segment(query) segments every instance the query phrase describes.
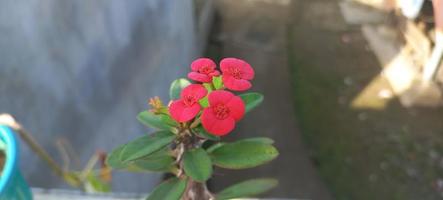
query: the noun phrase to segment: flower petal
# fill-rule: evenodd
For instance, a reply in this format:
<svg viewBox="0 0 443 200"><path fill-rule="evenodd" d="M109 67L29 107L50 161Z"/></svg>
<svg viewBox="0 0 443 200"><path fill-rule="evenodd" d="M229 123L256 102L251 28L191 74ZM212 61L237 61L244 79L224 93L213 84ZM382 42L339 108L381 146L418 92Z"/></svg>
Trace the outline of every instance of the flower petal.
<svg viewBox="0 0 443 200"><path fill-rule="evenodd" d="M228 106L230 110L230 116L234 118L237 122L238 121L244 116L245 110L245 105L243 101L240 97L236 96L233 96L230 101L225 105Z"/></svg>
<svg viewBox="0 0 443 200"><path fill-rule="evenodd" d="M240 60L242 64L241 65L242 78L247 80L251 80L253 79L255 74L253 69L250 65L250 64L245 61L238 59Z"/></svg>
<svg viewBox="0 0 443 200"><path fill-rule="evenodd" d="M193 105L190 107L186 106L181 99L174 101L170 104L169 108L169 112L171 115L171 117L175 120L179 122L186 122L192 119L200 112L201 106L197 103Z"/></svg>
<svg viewBox="0 0 443 200"><path fill-rule="evenodd" d="M249 81L241 79L235 79L234 77L227 75L223 75L223 82L226 88L227 88L234 91L243 91L247 90L252 87L252 85Z"/></svg>
<svg viewBox="0 0 443 200"><path fill-rule="evenodd" d="M215 62L208 58L201 58L197 59L191 63L191 67L192 71L198 72L198 70L202 67L206 66L212 68L210 69L215 69L216 67L216 66Z"/></svg>
<svg viewBox="0 0 443 200"><path fill-rule="evenodd" d="M202 124L206 131L210 133L218 136L222 136L227 134L233 130L235 126L235 122L234 118L230 117L227 118L222 120L216 118L211 108L208 108L204 109L202 114L201 116L201 120Z"/></svg>
<svg viewBox="0 0 443 200"><path fill-rule="evenodd" d="M220 74L221 73L217 70L214 70L214 72L212 72L208 75L212 77L215 76L219 76Z"/></svg>
<svg viewBox="0 0 443 200"><path fill-rule="evenodd" d="M225 58L220 61L220 70L224 73L228 72L231 68L238 68L239 65L241 65L238 60L239 59L233 58Z"/></svg>
<svg viewBox="0 0 443 200"><path fill-rule="evenodd" d="M228 91L221 90L217 90L210 93L208 97L209 105L213 105L212 106L219 104L217 103L222 103L224 104L229 102L234 95L234 94Z"/></svg>
<svg viewBox="0 0 443 200"><path fill-rule="evenodd" d="M188 73L188 78L190 79L198 82L209 83L212 81L212 77L209 76L205 74L203 74L196 72L192 72Z"/></svg>
<svg viewBox="0 0 443 200"><path fill-rule="evenodd" d="M207 90L200 84L190 84L190 85L183 89L180 96L182 97L180 98L184 98L187 96L194 96L196 99L197 100L201 99L207 95Z"/></svg>

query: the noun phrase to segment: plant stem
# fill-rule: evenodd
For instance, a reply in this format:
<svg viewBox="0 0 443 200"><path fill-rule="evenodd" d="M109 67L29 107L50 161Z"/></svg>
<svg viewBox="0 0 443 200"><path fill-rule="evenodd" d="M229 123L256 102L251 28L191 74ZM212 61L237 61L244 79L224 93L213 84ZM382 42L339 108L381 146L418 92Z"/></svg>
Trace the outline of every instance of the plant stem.
<svg viewBox="0 0 443 200"><path fill-rule="evenodd" d="M62 167L57 164L52 158L37 142L29 133L29 132L24 129L22 125L15 120L11 115L7 114L0 114L0 124L3 124L8 126L15 130L23 141L42 159L44 160L55 173L55 174L68 182L73 184L73 186L80 185L80 180L76 177L70 176L68 177L72 180L68 181L67 178L68 174L66 174Z"/></svg>
<svg viewBox="0 0 443 200"><path fill-rule="evenodd" d="M176 161L178 165L179 169L176 175L178 177L183 177L184 175L183 155L186 151L196 147L201 147L202 143L199 138L194 135L190 129L185 129L178 134L184 137L179 143L176 148ZM187 186L183 195L182 200L213 200L215 199L212 193L207 188L206 182L203 183L197 182L188 177L188 181Z"/></svg>
<svg viewBox="0 0 443 200"><path fill-rule="evenodd" d="M27 131L22 128L19 129L15 131L19 134L19 135L30 147L40 158L47 162L47 163L52 170L59 176L63 178L64 176L64 172L62 169L51 157L35 140Z"/></svg>
<svg viewBox="0 0 443 200"><path fill-rule="evenodd" d="M214 200L215 198L212 194L207 188L206 183L201 183L194 181L190 179L188 182L187 187L182 198L182 200Z"/></svg>

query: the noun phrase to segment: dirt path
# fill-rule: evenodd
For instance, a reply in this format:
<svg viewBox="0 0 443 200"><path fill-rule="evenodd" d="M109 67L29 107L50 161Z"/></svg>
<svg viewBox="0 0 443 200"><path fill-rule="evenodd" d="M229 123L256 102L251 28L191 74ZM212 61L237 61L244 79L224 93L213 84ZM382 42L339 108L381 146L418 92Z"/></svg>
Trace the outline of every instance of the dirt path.
<svg viewBox="0 0 443 200"><path fill-rule="evenodd" d="M236 171L217 171L212 185L216 191L236 182L250 178L261 177L274 177L279 179L281 185L266 196L322 200L332 199L329 192L319 177L314 166L309 159L307 152L302 144L299 129L297 128L293 105L290 71L288 65L286 40L288 20L293 8L289 1L284 0L276 1L267 1L263 0L249 1L227 0L229 1L218 1L217 5L221 15L221 25L216 33L210 46L208 56L215 57L237 57L245 59L256 69L253 91L261 91L265 96L264 104L241 122L235 131L227 139L241 138L255 136L265 136L274 138L281 154L278 159L267 165L253 169Z"/></svg>
<svg viewBox="0 0 443 200"><path fill-rule="evenodd" d="M294 15L290 32L290 64L293 69L294 90L299 124L312 152L312 158L337 199L355 199L362 200L385 199L393 200L418 199L442 199L443 186L442 174L443 151L442 125L443 108L408 108L403 106L392 92L389 82L382 74L382 69L362 33L360 25L348 25L340 12L340 0L311 0L299 2L293 10Z"/></svg>

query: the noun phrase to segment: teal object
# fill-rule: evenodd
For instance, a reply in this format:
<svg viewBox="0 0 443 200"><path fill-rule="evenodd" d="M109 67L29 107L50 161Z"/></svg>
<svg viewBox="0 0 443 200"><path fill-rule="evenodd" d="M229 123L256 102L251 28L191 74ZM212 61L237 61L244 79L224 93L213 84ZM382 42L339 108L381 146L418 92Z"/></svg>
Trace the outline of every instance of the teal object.
<svg viewBox="0 0 443 200"><path fill-rule="evenodd" d="M20 171L19 166L19 148L18 143L16 139L15 134L10 128L6 126L0 125L0 150L5 151L6 157L5 163L0 178L0 200L32 200L32 195L29 187L26 182L23 178Z"/></svg>

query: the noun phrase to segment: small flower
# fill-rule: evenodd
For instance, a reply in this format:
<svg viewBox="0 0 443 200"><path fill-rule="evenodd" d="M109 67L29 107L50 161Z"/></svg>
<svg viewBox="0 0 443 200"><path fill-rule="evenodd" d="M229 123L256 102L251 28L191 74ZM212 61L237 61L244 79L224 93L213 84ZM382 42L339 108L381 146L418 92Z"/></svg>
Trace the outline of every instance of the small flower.
<svg viewBox="0 0 443 200"><path fill-rule="evenodd" d="M222 136L227 134L233 130L236 122L240 120L243 116L245 112L245 105L241 98L228 91L218 90L219 91L214 91L209 94L208 99L209 103L209 107L205 108L202 113L201 120L202 124L206 131L210 133L215 135Z"/></svg>
<svg viewBox="0 0 443 200"><path fill-rule="evenodd" d="M172 118L179 122L186 122L194 118L200 111L201 107L198 101L203 98L207 95L207 91L202 85L198 84L191 84L182 90L180 96L181 98L172 102L169 107L169 111Z"/></svg>
<svg viewBox="0 0 443 200"><path fill-rule="evenodd" d="M216 68L216 64L210 59L206 58L200 58L192 62L191 66L192 72L188 73L188 78L192 79L192 80L205 83L209 83L212 82L212 77L220 75L219 71L214 68Z"/></svg>
<svg viewBox="0 0 443 200"><path fill-rule="evenodd" d="M246 62L240 59L232 58L224 58L220 63L220 68L223 74L223 82L226 88L227 88L234 91L243 91L248 89L253 85L248 81L254 79L254 71L250 65Z"/></svg>
<svg viewBox="0 0 443 200"><path fill-rule="evenodd" d="M156 114L166 113L164 112L167 111L165 106L164 106L162 101L161 100L158 96L153 97L155 98L150 98L148 104L152 107L150 108L153 108L148 111L155 113Z"/></svg>

